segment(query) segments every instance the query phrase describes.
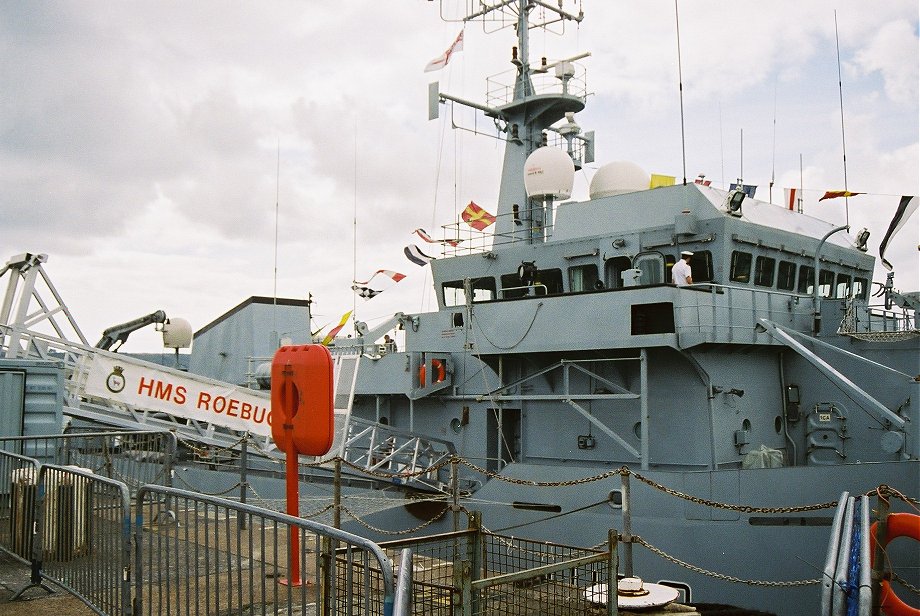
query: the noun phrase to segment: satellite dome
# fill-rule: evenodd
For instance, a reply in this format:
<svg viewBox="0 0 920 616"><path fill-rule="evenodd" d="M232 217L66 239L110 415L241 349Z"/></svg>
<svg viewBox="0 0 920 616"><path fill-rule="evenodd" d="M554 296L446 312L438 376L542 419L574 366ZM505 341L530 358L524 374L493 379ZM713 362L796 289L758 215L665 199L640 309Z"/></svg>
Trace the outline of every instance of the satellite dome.
<svg viewBox="0 0 920 616"><path fill-rule="evenodd" d="M575 167L572 160L567 153L556 147L543 146L534 151L525 161L524 178L525 187L528 197L552 197L556 199L566 199L571 196L574 180Z"/></svg>
<svg viewBox="0 0 920 616"><path fill-rule="evenodd" d="M597 170L591 181L589 190L590 198L594 199L644 190L648 189L650 184L650 175L636 164L628 161L615 161L604 165Z"/></svg>
<svg viewBox="0 0 920 616"><path fill-rule="evenodd" d="M271 362L263 362L256 367L255 374L255 379L259 389L264 390L270 389L271 379Z"/></svg>
<svg viewBox="0 0 920 616"><path fill-rule="evenodd" d="M177 349L182 348L190 348L192 341L192 329L190 323L186 320L182 318L170 318L162 325L162 332L164 347Z"/></svg>

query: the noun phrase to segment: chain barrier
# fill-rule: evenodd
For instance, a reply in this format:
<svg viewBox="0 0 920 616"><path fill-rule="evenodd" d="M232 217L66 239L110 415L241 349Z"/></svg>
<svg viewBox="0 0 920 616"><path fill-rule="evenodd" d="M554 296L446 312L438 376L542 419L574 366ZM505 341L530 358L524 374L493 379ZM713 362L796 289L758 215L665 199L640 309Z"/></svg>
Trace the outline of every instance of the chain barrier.
<svg viewBox="0 0 920 616"><path fill-rule="evenodd" d="M285 503L284 499L280 499L268 500L262 497L251 484L246 484L247 491L251 492L254 497L255 502L264 508L284 513L285 509L279 505ZM313 512L307 513L298 513L299 517L309 519L320 515L334 508L334 504L331 503Z"/></svg>
<svg viewBox="0 0 920 616"><path fill-rule="evenodd" d="M440 515L423 522L417 526L413 528L400 531L392 531L376 527L363 520L345 506L341 506L341 510L352 518L362 526L368 529L381 534L391 536L396 536L407 535L418 531L432 524L441 517Z"/></svg>
<svg viewBox="0 0 920 616"><path fill-rule="evenodd" d="M249 438L248 436L243 436L233 443L222 447L202 447L187 439L185 439L176 434L177 441L191 450L197 456L206 458L219 453L231 452Z"/></svg>
<svg viewBox="0 0 920 616"><path fill-rule="evenodd" d="M696 573L709 576L724 581L762 587L799 587L820 584L820 579L795 580L791 581L774 581L745 579L708 570L688 563L668 554L662 550L652 545L637 535L633 535L634 542L644 546L655 554L673 563L688 569Z"/></svg>
<svg viewBox="0 0 920 616"><path fill-rule="evenodd" d="M588 483L605 479L623 474L623 469L629 472L627 467L606 472L593 476L572 480L557 482L541 482L530 480L525 480L504 476L486 469L478 466L462 458L453 458L453 459L474 471L485 475L491 479L496 479L507 483L535 487L566 487Z"/></svg>
<svg viewBox="0 0 920 616"><path fill-rule="evenodd" d="M625 474L629 474L644 483L667 494L698 504L710 507L746 513L766 513L770 514L804 512L832 508L838 505L838 501L832 501L810 505L779 507L757 507L746 505L735 505L706 499L683 493L658 483L635 472L624 466L620 470Z"/></svg>
<svg viewBox="0 0 920 616"><path fill-rule="evenodd" d="M607 479L614 476L624 476L631 475L641 482L670 495L701 505L746 513L788 513L812 511L836 507L838 503L834 501L809 505L780 507L758 507L747 505L737 505L715 501L691 495L669 488L634 471L625 466L596 475L573 480L558 482L541 482L530 480L524 480L508 477L489 471L466 460L458 458L460 463L477 472L484 474L490 478L518 485L537 487L567 487Z"/></svg>
<svg viewBox="0 0 920 616"><path fill-rule="evenodd" d="M909 582L895 572L891 572L891 578L898 582L911 592L919 596L920 596L920 589Z"/></svg>
<svg viewBox="0 0 920 616"><path fill-rule="evenodd" d="M207 492L201 489L197 486L194 486L186 481L181 474L177 474L176 478L189 489L203 495L214 496L222 496L231 492L232 491L237 489L243 485L240 481L226 489L218 492Z"/></svg>

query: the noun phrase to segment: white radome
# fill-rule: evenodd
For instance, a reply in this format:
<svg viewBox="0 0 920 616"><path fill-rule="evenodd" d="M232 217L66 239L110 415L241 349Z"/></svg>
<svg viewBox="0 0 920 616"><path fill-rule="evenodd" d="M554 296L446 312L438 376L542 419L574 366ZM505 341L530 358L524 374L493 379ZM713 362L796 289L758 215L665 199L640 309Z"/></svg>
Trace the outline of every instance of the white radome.
<svg viewBox="0 0 920 616"><path fill-rule="evenodd" d="M627 161L614 161L604 165L597 170L591 181L589 190L590 198L595 199L645 190L649 188L650 182L650 174L634 163Z"/></svg>
<svg viewBox="0 0 920 616"><path fill-rule="evenodd" d="M573 161L563 150L554 147L544 146L536 150L528 156L524 168L524 179L525 187L528 197L551 197L555 199L567 199L571 196L573 187L575 170Z"/></svg>

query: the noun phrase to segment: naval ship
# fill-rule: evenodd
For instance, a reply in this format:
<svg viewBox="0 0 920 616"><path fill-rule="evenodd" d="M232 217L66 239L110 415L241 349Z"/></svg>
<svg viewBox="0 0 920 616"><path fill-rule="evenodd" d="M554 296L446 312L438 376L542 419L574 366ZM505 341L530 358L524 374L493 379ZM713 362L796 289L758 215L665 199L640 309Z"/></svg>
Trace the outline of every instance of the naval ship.
<svg viewBox="0 0 920 616"><path fill-rule="evenodd" d="M505 149L496 216L479 234L449 224L436 239L445 253L430 261L438 310L394 315L371 328L359 321L354 338L336 338L330 345L336 366L335 441L325 460L344 459L342 473L374 481L351 481L352 493L384 491L407 505L381 509L352 530L384 537L383 529L449 530L451 515L428 521L431 509L412 506L419 496L454 495L456 508L480 511L486 528L576 546L599 545L612 527L622 531L621 556L627 572L681 589L685 600L723 602L787 615L817 612L822 561L832 526L833 505L843 492L859 495L885 484L906 495L920 496L920 292L897 290L892 273L885 282L872 283L875 259L868 251L866 234L753 198L742 187L725 190L698 181L650 189L650 175L634 164L619 161L598 167L587 201L571 200L574 173L594 160L594 137L574 120L588 102L582 55L558 60L532 60L528 36L532 28L581 22L584 14L533 0L484 3L461 20L493 19L499 12L516 34L510 79L490 78L486 103L470 102L430 86L430 119L452 106L466 106L492 120ZM250 426L187 414L176 419L166 407L150 413L136 400L105 406L102 401L122 390L130 370L101 370L105 386L89 391L85 339L63 349L77 357L65 397L68 415L123 427L164 425L202 443L231 444ZM229 373L228 335L221 329L249 309L247 327L280 309L310 310L310 302L253 298L198 332L188 370L214 379L269 388L268 373L252 362ZM27 310L13 310L12 282L1 313L6 357L39 355L58 339L28 335ZM179 389L166 382L185 373L166 369L140 387L153 402L179 404ZM262 409L262 425L252 428L269 451L265 393L235 407ZM918 585L920 555L907 548L898 557L908 582ZM43 260L27 256L6 265L27 280ZM671 269L687 262L691 276L674 283ZM301 476L328 474L320 465L309 465ZM227 420L235 397L219 410ZM382 340L397 331L399 344Z"/></svg>
<svg viewBox="0 0 920 616"><path fill-rule="evenodd" d="M790 582L819 577L833 512L807 506L835 501L845 489L856 495L886 483L909 495L920 495L920 292L898 292L892 279L873 284L874 261L863 233L749 197L741 187L727 191L697 182L649 189L650 175L629 162L602 165L593 177L588 201L570 201L574 172L594 159L593 133L582 131L573 117L585 108L587 92L579 57L553 61L531 59L528 36L536 13L551 21L576 24L583 16L544 3L519 0L499 3L516 20L513 80L486 88L508 96L474 104L431 87L431 118L452 105L469 105L494 121L505 147L495 226L471 240L449 225L441 238L446 254L429 262L439 309L423 314L401 314L352 340L337 340L332 352L362 355L354 380L350 417L390 429L431 436L423 444L462 457L458 478L470 509L482 510L486 526L575 545L602 543L609 527L623 529L626 499L633 532L676 559L749 581L732 585L638 547L631 551L637 573L680 585L697 600L721 600L783 614L817 613L818 592ZM624 466L672 492L624 485L619 475L591 481ZM693 284L673 285L671 269L688 252ZM404 346L377 345L384 331L404 330ZM704 507L703 501L736 505L732 508ZM380 519L380 527L401 527L398 521ZM916 551L905 570L919 563Z"/></svg>

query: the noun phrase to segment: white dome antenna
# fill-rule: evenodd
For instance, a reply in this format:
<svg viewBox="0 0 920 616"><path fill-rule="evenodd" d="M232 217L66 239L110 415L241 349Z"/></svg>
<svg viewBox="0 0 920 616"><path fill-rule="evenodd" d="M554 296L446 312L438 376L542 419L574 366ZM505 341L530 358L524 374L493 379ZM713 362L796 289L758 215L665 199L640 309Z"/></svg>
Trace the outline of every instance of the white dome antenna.
<svg viewBox="0 0 920 616"><path fill-rule="evenodd" d="M539 198L568 199L572 193L575 169L572 159L561 149L547 146L543 146L532 152L525 162L524 184L528 197Z"/></svg>
<svg viewBox="0 0 920 616"><path fill-rule="evenodd" d="M192 329L189 321L182 318L169 318L162 326L163 345L167 348L172 348L177 350L181 348L190 348L192 341Z"/></svg>
<svg viewBox="0 0 920 616"><path fill-rule="evenodd" d="M615 161L604 165L597 170L590 183L589 192L590 198L593 199L647 190L650 184L650 174L634 163L627 161Z"/></svg>

